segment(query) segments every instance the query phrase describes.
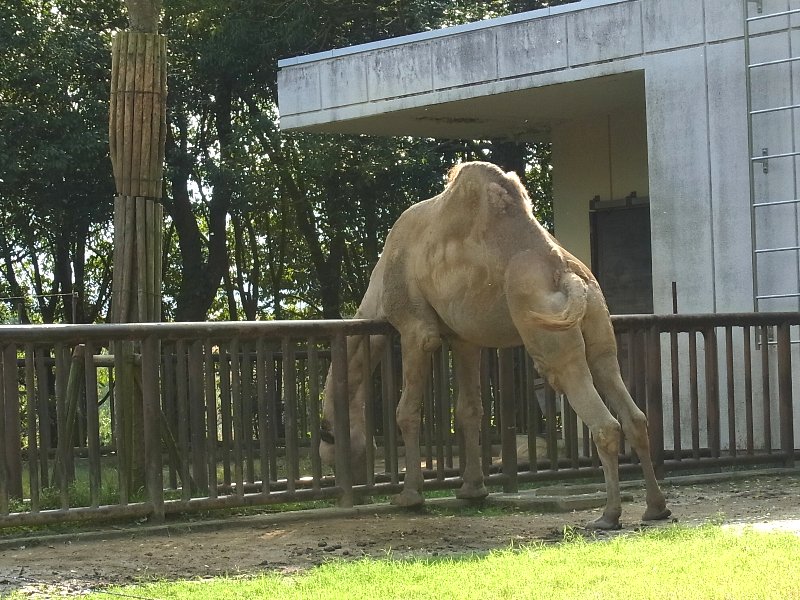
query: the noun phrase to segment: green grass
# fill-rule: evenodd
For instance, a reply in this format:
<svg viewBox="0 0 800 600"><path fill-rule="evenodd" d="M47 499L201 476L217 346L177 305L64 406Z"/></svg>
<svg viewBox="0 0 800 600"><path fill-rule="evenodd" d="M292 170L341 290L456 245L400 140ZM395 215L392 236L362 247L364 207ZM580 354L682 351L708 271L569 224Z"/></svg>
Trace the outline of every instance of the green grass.
<svg viewBox="0 0 800 600"><path fill-rule="evenodd" d="M569 599L574 598L633 599L800 599L800 537L792 534L735 532L711 525L695 528L677 526L595 542L569 532L562 543L493 552L485 556L439 559L394 560L390 557L347 562L335 560L301 574L289 575L270 574L249 578L222 578L198 581L165 582L115 589L116 592L148 598L171 599L261 598L302 599L432 599L451 598L485 600L491 598ZM84 598L105 599L112 597L97 592Z"/></svg>

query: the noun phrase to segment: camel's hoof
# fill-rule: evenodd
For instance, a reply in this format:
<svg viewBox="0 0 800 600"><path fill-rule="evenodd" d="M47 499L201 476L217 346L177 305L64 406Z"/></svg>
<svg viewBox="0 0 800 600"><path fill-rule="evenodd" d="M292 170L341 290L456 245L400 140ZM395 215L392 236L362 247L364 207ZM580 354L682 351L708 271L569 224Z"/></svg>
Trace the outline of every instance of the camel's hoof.
<svg viewBox="0 0 800 600"><path fill-rule="evenodd" d="M648 507L642 517L642 521L649 521L662 520L666 519L672 515L671 510L665 507Z"/></svg>
<svg viewBox="0 0 800 600"><path fill-rule="evenodd" d="M407 489L394 496L391 500L391 505L407 508L413 508L422 506L424 502L424 498L421 493L414 490L407 490Z"/></svg>
<svg viewBox="0 0 800 600"><path fill-rule="evenodd" d="M478 486L465 484L456 492L456 498L464 500L481 500L487 497L489 493L486 487L482 484Z"/></svg>
<svg viewBox="0 0 800 600"><path fill-rule="evenodd" d="M604 515L587 524L587 529L602 530L618 530L622 528L619 517L614 518Z"/></svg>

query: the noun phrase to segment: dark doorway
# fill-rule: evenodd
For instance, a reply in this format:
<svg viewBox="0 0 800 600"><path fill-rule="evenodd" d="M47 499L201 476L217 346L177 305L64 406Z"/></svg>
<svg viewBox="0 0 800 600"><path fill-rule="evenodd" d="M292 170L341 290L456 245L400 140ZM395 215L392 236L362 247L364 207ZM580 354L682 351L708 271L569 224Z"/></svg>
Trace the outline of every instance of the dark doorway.
<svg viewBox="0 0 800 600"><path fill-rule="evenodd" d="M590 208L592 256L592 269L602 288L611 314L640 314L653 312L653 287L649 199L632 196L621 201L606 201L592 200Z"/></svg>

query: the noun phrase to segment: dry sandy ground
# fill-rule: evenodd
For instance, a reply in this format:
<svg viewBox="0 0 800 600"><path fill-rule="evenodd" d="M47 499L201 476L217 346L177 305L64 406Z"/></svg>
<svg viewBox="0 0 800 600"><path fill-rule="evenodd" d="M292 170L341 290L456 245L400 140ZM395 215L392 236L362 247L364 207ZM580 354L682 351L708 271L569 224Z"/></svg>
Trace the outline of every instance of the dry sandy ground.
<svg viewBox="0 0 800 600"><path fill-rule="evenodd" d="M71 595L110 585L149 579L201 578L222 574L240 574L266 571L292 572L312 567L332 558L352 559L364 556L422 557L476 553L538 541L560 541L565 527L581 526L598 515L601 509L579 510L557 514L540 514L519 508L504 510L502 515L485 516L456 509L430 508L417 513L402 512L383 505L363 506L344 516L336 508L312 513L233 518L221 523L171 525L159 528L109 529L87 535L57 536L40 542L0 540L0 597L15 589L36 598ZM750 475L712 483L684 477L682 483L667 483L664 488L674 519L685 524L716 522L757 524L769 523L800 532L800 474L794 472L756 476ZM644 505L642 490L632 486L626 490L631 499L623 505L623 533L639 528Z"/></svg>

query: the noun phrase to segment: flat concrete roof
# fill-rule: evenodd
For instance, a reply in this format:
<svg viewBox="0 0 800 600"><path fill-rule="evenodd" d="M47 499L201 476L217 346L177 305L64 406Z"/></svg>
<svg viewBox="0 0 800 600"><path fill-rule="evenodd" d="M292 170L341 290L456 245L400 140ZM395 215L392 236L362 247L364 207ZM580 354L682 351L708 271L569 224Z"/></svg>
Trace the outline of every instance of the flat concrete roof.
<svg viewBox="0 0 800 600"><path fill-rule="evenodd" d="M575 3L278 61L278 97L281 129L317 132L480 139L547 140L550 128L560 121L606 115L616 111L645 110L645 70L654 55L728 41L743 35L742 0L584 0Z"/></svg>
<svg viewBox="0 0 800 600"><path fill-rule="evenodd" d="M381 49L475 31L506 24L527 22L531 20L599 6L621 3L630 0L585 0L564 5L539 9L455 26L448 27L372 42L295 57L286 58L278 60L278 67L281 68Z"/></svg>

